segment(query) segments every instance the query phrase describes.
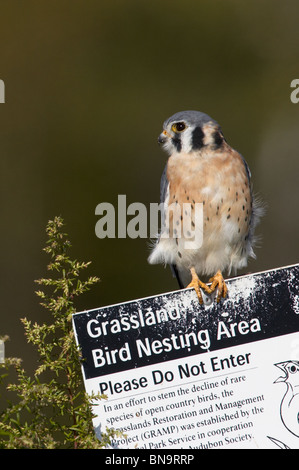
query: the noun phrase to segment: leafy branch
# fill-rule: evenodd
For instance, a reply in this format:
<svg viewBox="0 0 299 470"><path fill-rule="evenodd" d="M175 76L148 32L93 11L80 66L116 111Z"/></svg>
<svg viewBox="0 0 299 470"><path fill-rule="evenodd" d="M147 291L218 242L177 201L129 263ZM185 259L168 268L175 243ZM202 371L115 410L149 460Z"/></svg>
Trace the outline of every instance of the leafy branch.
<svg viewBox="0 0 299 470"><path fill-rule="evenodd" d="M116 433L112 430L105 430L100 441L95 437L92 421L93 416L92 407L99 400L106 397L98 395L90 397L85 393L82 382L80 356L75 340L71 322L72 315L75 311L74 301L80 295L87 291L100 280L96 277L89 277L84 282L80 278L81 272L91 264L71 259L68 253L71 246L67 236L63 231L64 223L60 217L55 217L53 221L49 221L46 230L48 239L44 251L51 257L47 268L52 276L35 281L41 288L35 292L40 299L40 304L50 312L53 323L40 325L25 318L21 319L24 326L27 341L35 346L39 355L39 364L34 373L33 377L29 377L23 367L21 359L9 358L0 366L7 370L12 367L16 370L17 383L9 384L7 389L17 395L16 403L10 403L6 410L0 414L0 448L100 448L107 444ZM4 378L5 374L0 377L0 383Z"/></svg>

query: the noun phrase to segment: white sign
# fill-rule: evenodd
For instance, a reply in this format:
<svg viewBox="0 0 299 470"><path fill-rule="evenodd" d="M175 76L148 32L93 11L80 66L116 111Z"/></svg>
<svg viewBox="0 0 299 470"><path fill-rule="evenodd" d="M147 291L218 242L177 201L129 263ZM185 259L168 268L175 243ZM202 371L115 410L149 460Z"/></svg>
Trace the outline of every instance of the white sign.
<svg viewBox="0 0 299 470"><path fill-rule="evenodd" d="M212 300L201 306L193 289L183 290L117 305L74 314L73 323L77 341L81 348L83 357L82 368L87 393L102 393L108 395L108 400L101 400L94 410L97 415L93 423L98 436L106 427L121 430L124 435L113 442L114 448L160 449L299 448L299 265L227 280L229 296L218 304Z"/></svg>

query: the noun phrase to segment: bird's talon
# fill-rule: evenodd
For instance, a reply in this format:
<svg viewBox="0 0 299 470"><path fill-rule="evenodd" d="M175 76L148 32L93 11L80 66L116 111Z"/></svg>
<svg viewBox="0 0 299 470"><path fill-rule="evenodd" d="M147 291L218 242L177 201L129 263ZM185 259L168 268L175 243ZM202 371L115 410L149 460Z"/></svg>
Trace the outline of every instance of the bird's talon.
<svg viewBox="0 0 299 470"><path fill-rule="evenodd" d="M207 285L200 280L197 275L194 268L191 268L192 282L186 287L190 287L194 288L198 297L200 304L204 303L203 302L202 293L201 295L200 288L201 288L208 294L212 294L218 287L217 302L218 304L222 298L226 298L227 294L227 287L223 278L221 271L219 271L208 281L211 282L211 286Z"/></svg>
<svg viewBox="0 0 299 470"><path fill-rule="evenodd" d="M222 275L221 271L219 271L208 281L212 283L210 288L213 293L217 287L218 292L217 297L217 303L219 303L222 296L222 298L226 298L227 294L227 287Z"/></svg>
<svg viewBox="0 0 299 470"><path fill-rule="evenodd" d="M198 299L201 305L202 303L203 305L203 300L202 295L200 291L199 284L197 280L192 280L190 284L186 287L189 288L194 288L194 289L196 292Z"/></svg>

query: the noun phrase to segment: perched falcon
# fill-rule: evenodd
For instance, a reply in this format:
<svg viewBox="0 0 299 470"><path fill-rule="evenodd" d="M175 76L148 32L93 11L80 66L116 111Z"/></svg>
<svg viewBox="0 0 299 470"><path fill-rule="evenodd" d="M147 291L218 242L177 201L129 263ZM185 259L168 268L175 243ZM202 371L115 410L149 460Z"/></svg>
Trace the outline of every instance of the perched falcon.
<svg viewBox="0 0 299 470"><path fill-rule="evenodd" d="M158 139L170 156L169 157L161 179L161 202L163 207L162 228L148 260L152 264L160 263L169 264L178 280L180 287L193 287L202 303L201 288L209 294L218 289L217 301L227 296L227 288L222 275L224 271L230 273L246 266L248 257L255 257L253 250L254 230L263 210L253 197L250 181L250 173L247 163L239 153L228 145L217 122L204 113L196 111L184 111L175 114L164 122L163 130ZM208 285L200 280L197 275L212 276Z"/></svg>

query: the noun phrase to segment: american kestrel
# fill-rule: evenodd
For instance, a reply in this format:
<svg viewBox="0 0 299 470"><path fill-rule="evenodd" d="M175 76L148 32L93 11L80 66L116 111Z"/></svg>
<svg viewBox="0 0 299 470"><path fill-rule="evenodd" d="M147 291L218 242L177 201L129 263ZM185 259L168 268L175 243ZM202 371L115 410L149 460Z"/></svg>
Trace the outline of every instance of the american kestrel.
<svg viewBox="0 0 299 470"><path fill-rule="evenodd" d="M163 208L163 216L161 230L148 260L152 264L160 263L169 264L178 280L180 288L193 286L201 303L203 302L200 288L209 294L218 289L217 301L226 296L227 290L222 274L226 270L228 274L246 266L248 257L255 257L253 247L255 227L262 213L262 209L253 197L250 180L251 176L247 163L239 153L228 145L217 122L206 114L196 111L183 111L175 114L165 121L158 140L170 155L161 178L160 197ZM212 285L208 285L199 279L198 274L212 277L209 281Z"/></svg>

